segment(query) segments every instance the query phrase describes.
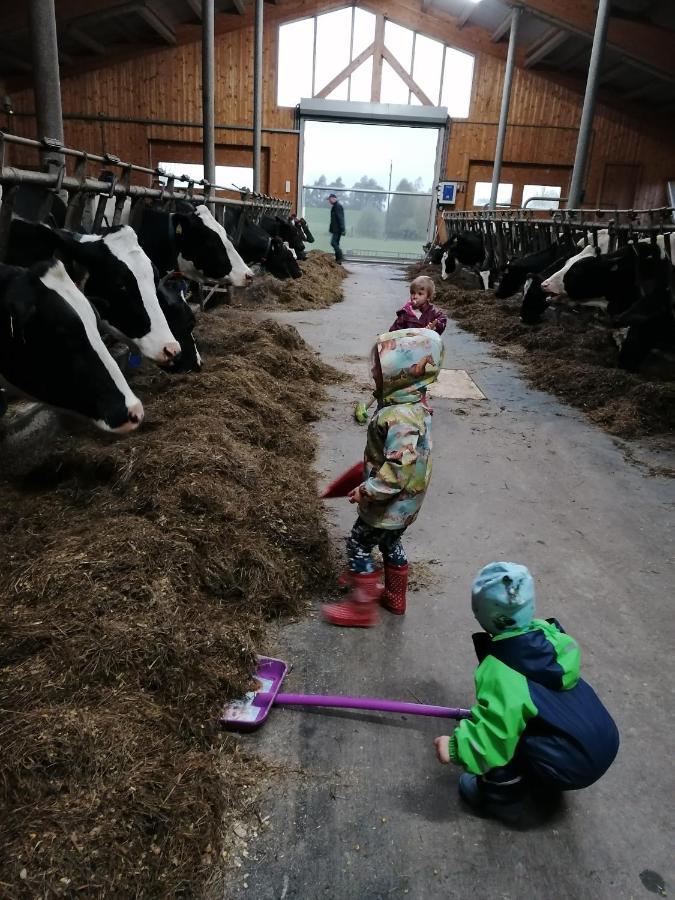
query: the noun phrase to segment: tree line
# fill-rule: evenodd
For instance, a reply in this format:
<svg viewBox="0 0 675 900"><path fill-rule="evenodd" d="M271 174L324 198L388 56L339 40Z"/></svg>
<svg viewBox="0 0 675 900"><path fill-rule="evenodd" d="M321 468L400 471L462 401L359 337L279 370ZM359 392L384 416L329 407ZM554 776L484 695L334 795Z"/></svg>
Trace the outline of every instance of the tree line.
<svg viewBox="0 0 675 900"><path fill-rule="evenodd" d="M338 189L336 193L347 214L347 232L357 236L371 238L426 239L429 214L429 198L423 194L423 180L418 177L414 181L404 178L400 180L392 192L393 196L379 193L367 194L360 191L387 191L376 179L365 175L348 189L341 176L329 183L325 175L321 175L311 187L306 188L304 202L307 207L325 207L328 196L332 190ZM350 221L349 211L357 213ZM419 198L405 194L422 194Z"/></svg>

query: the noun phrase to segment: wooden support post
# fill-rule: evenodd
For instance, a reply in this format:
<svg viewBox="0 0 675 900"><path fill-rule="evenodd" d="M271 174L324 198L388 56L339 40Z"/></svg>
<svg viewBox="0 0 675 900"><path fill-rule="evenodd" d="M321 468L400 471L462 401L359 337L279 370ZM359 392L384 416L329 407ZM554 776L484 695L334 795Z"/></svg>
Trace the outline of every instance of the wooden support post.
<svg viewBox="0 0 675 900"><path fill-rule="evenodd" d="M382 71L383 63L384 40L385 20L384 15L378 13L376 21L373 61L373 68L371 86L371 102L380 102L381 94Z"/></svg>

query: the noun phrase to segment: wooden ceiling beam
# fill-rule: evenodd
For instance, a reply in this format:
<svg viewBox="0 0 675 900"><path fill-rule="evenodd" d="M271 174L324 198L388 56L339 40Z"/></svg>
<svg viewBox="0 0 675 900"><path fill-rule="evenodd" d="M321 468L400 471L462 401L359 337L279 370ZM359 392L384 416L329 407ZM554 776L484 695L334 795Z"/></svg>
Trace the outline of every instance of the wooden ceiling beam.
<svg viewBox="0 0 675 900"><path fill-rule="evenodd" d="M63 37L71 39L92 52L97 55L103 56L107 54L107 48L97 40L77 26L72 26L60 33Z"/></svg>
<svg viewBox="0 0 675 900"><path fill-rule="evenodd" d="M202 15L202 4L201 0L185 0L185 2L195 16L201 21Z"/></svg>
<svg viewBox="0 0 675 900"><path fill-rule="evenodd" d="M477 4L471 0L465 0L465 5L457 18L457 26L460 30L468 23L475 10L476 10Z"/></svg>
<svg viewBox="0 0 675 900"><path fill-rule="evenodd" d="M510 32L512 17L510 11L508 14L494 31L491 36L491 40L496 43L498 42L506 35Z"/></svg>
<svg viewBox="0 0 675 900"><path fill-rule="evenodd" d="M138 14L146 23L150 27L169 45L177 45L177 39L174 32L152 8L141 4L136 11Z"/></svg>
<svg viewBox="0 0 675 900"><path fill-rule="evenodd" d="M0 51L0 55L5 62L17 69L24 72L32 72L32 65L25 59L9 53L3 48Z"/></svg>
<svg viewBox="0 0 675 900"><path fill-rule="evenodd" d="M647 72L647 67L660 78L664 73L675 78L675 56L672 49L672 32L649 24L610 18L607 39L607 48L640 62ZM520 5L527 12L557 27L565 29L591 40L595 29L595 4L579 0L504 0L509 6Z"/></svg>
<svg viewBox="0 0 675 900"><path fill-rule="evenodd" d="M563 29L551 28L542 38L525 49L525 58L523 64L524 68L529 68L535 65L564 43L571 37L570 33Z"/></svg>

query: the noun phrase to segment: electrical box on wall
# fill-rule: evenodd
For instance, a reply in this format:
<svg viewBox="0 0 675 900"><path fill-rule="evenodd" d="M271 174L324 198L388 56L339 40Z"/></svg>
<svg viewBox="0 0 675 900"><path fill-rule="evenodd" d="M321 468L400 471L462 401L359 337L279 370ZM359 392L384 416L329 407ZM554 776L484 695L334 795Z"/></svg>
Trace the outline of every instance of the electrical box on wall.
<svg viewBox="0 0 675 900"><path fill-rule="evenodd" d="M439 182L437 189L437 201L439 205L454 205L456 200L457 186L457 182L443 181L445 182Z"/></svg>

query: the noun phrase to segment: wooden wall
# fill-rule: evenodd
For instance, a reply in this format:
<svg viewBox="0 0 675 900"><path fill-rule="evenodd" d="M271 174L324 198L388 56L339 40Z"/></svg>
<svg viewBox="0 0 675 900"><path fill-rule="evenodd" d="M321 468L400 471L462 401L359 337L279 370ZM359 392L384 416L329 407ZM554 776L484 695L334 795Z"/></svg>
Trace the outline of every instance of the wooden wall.
<svg viewBox="0 0 675 900"><path fill-rule="evenodd" d="M524 164L533 164L530 183L557 183L558 170L550 182L536 180L545 176L539 169L566 167L570 175L574 159L582 101L579 94L531 71L518 68L514 75L503 165L522 168ZM633 208L647 208L666 205L666 182L675 170L675 141L672 128L664 120L661 126L649 130L643 121L599 103L596 110L586 183L586 206L597 206L602 196L609 197L607 178L603 181L608 163L607 177L619 177L619 171L611 163L639 167ZM493 159L505 66L503 62L484 53L478 53L476 63L470 119L453 121L445 176L451 180L470 181L471 166ZM464 196L460 196L459 207L471 208L472 191L470 183ZM514 175L514 202L518 201L525 178Z"/></svg>
<svg viewBox="0 0 675 900"><path fill-rule="evenodd" d="M146 119L143 123L88 121L66 118L64 125L67 145L95 152L110 151L129 161L150 165L158 163L157 149L172 147L181 161L199 159L201 128L158 124L158 120L199 122L201 118L201 44L190 42L61 80L64 114ZM471 207L472 184L490 164L494 152L504 70L505 46L490 43L489 35L473 26L459 30L449 16L440 20L420 11L420 0L363 0L363 6L477 55L470 118L452 122L445 176L469 185L458 197L458 208ZM557 82L556 77L518 68L515 75L504 159L505 171L515 178L514 201L518 200L523 183L559 183L543 181L547 172L566 186L574 157L582 98L580 92ZM650 122L636 113L597 105L587 182L586 205L597 206L601 193L606 197L617 194L610 182L629 167L635 184L635 208L666 205L666 180L675 178L675 136L668 122ZM245 126L253 121L253 35L249 17L216 36L216 125ZM333 0L292 0L286 5L267 6L264 51L264 129L293 129L293 110L276 107L277 22L341 5ZM298 135L291 133L263 133L263 191L295 200L298 165ZM217 130L217 163L252 164L251 130ZM25 89L11 94L17 112L33 111L32 91ZM35 137L34 119L15 117L17 132ZM26 163L35 160L15 153L12 161Z"/></svg>

